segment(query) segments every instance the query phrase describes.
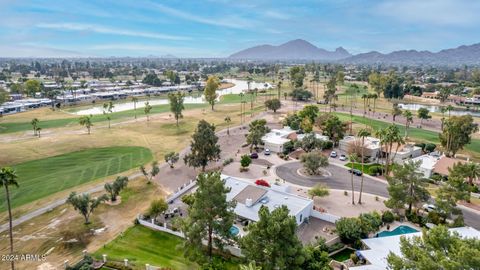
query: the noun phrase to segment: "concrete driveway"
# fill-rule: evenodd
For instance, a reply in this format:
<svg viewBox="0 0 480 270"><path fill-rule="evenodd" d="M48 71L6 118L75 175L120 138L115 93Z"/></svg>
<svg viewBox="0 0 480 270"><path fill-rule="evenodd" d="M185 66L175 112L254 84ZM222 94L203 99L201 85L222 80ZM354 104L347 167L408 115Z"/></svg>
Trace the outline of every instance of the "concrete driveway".
<svg viewBox="0 0 480 270"><path fill-rule="evenodd" d="M333 189L351 190L351 175L345 168L340 165L331 164L327 167L325 169L331 172L332 176L327 178L321 177L317 179L310 177L306 177L298 174L297 171L303 165L299 162L289 162L276 167L276 171L277 176L290 183L307 187L311 187L318 183L322 183ZM384 197L388 197L387 182L379 179L378 180L370 176L365 175L364 179L363 192ZM475 210L460 206L463 213L465 224L472 227L480 230L480 213ZM354 186L357 192L360 188L361 177L357 176L354 176Z"/></svg>

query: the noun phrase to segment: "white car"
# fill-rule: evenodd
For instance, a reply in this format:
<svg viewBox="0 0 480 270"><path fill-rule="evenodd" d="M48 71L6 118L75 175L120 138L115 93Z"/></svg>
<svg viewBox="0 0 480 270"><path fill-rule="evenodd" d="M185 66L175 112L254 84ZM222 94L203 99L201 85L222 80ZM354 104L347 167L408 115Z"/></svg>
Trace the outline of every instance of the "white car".
<svg viewBox="0 0 480 270"><path fill-rule="evenodd" d="M264 152L265 155L270 155L271 153L270 149L266 148Z"/></svg>
<svg viewBox="0 0 480 270"><path fill-rule="evenodd" d="M336 151L332 151L330 154L331 159L332 158L336 158L337 156L337 155Z"/></svg>
<svg viewBox="0 0 480 270"><path fill-rule="evenodd" d="M436 210L436 206L432 204L425 204L421 207L427 212L428 212Z"/></svg>
<svg viewBox="0 0 480 270"><path fill-rule="evenodd" d="M339 160L342 161L346 161L347 159L347 157L346 156L342 154L341 156L340 154Z"/></svg>

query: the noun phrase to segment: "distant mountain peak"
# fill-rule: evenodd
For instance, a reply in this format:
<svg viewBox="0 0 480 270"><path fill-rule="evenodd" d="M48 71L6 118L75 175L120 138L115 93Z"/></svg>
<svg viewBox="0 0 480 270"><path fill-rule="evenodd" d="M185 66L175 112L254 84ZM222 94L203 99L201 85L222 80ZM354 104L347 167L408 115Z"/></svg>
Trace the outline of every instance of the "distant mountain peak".
<svg viewBox="0 0 480 270"><path fill-rule="evenodd" d="M351 56L346 50L341 47L335 51L329 51L317 47L308 41L301 39L295 39L277 46L269 45L262 45L249 48L238 52L231 55L230 58L243 59L259 59L272 60L276 59L291 60L323 60L330 61L342 59Z"/></svg>

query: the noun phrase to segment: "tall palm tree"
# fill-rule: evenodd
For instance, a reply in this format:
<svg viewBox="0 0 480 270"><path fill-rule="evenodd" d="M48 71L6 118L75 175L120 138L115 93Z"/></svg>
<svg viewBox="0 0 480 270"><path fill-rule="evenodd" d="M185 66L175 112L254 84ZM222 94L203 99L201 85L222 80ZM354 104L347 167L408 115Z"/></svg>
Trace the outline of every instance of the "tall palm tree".
<svg viewBox="0 0 480 270"><path fill-rule="evenodd" d="M469 162L466 166L466 172L468 179L469 184L472 185L473 185L473 180L479 177L480 177L480 164L473 162Z"/></svg>
<svg viewBox="0 0 480 270"><path fill-rule="evenodd" d="M136 120L137 118L136 108L137 110L136 106L138 101L138 98L134 96L133 98L132 96L132 101L134 105L134 116Z"/></svg>
<svg viewBox="0 0 480 270"><path fill-rule="evenodd" d="M18 187L17 177L16 173L12 168L8 167L5 167L0 169L0 188L2 185L5 189L6 194L7 206L9 218L9 227L10 249L10 254L14 255L13 254L13 235L12 218L10 198L9 186L14 186ZM12 259L11 264L11 269L13 270L15 269L14 262Z"/></svg>
<svg viewBox="0 0 480 270"><path fill-rule="evenodd" d="M230 135L229 128L231 120L232 119L228 116L227 115L224 119L224 120L227 124L227 135Z"/></svg>
<svg viewBox="0 0 480 270"><path fill-rule="evenodd" d="M364 178L364 165L365 161L364 158L365 142L365 138L371 135L370 131L366 129L361 129L358 133L358 135L357 136L362 138L361 153L362 171L361 179L361 183L359 197L358 204L362 204L362 197Z"/></svg>
<svg viewBox="0 0 480 270"><path fill-rule="evenodd" d="M405 139L407 139L408 135L408 131L410 126L413 122L413 115L411 111L407 110L406 109L403 113L403 115L405 118Z"/></svg>
<svg viewBox="0 0 480 270"><path fill-rule="evenodd" d="M393 124L385 128L385 135L384 139L387 153L385 165L385 171L386 175L388 175L390 171L389 165L394 159L400 145L404 144L404 142L403 138L400 134L400 130L396 124ZM393 147L394 143L396 146L395 153L392 157Z"/></svg>
<svg viewBox="0 0 480 270"><path fill-rule="evenodd" d="M372 93L374 94L371 94L371 98L373 99L373 115L375 115L376 107L376 99L378 99L378 95L376 93Z"/></svg>
<svg viewBox="0 0 480 270"><path fill-rule="evenodd" d="M349 156L349 160L351 164L351 179L352 197L352 205L355 205L354 192L354 181L353 183L354 173L353 174L354 167L355 161L356 161L358 157L357 157L356 153L351 153Z"/></svg>
<svg viewBox="0 0 480 270"><path fill-rule="evenodd" d="M448 112L448 117L450 120L451 112L453 110L453 106L452 105L448 105L446 109Z"/></svg>
<svg viewBox="0 0 480 270"><path fill-rule="evenodd" d="M363 117L365 117L366 113L366 108L367 104L368 94L363 94L361 98L363 99L364 110Z"/></svg>
<svg viewBox="0 0 480 270"><path fill-rule="evenodd" d="M277 85L278 97L279 101L281 98L281 91L282 81L278 81Z"/></svg>

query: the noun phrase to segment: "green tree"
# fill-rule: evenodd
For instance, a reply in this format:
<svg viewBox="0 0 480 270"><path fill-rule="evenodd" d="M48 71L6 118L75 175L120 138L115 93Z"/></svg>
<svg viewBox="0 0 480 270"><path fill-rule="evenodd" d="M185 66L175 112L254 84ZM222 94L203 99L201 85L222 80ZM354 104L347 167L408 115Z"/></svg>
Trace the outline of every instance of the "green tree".
<svg viewBox="0 0 480 270"><path fill-rule="evenodd" d="M338 71L336 74L336 81L338 85L343 85L344 83L344 79L345 75L343 71Z"/></svg>
<svg viewBox="0 0 480 270"><path fill-rule="evenodd" d="M448 218L453 214L462 215L462 212L456 208L457 202L461 200L466 201L470 201L470 187L467 183L462 176L454 172L450 174L447 181L440 186L436 193L435 204L436 207L435 212L441 217L443 217L443 223L445 223L447 218Z"/></svg>
<svg viewBox="0 0 480 270"><path fill-rule="evenodd" d="M246 138L247 143L250 145L250 151L252 151L253 146L257 147L258 145L262 143L262 137L264 137L270 130L267 125L267 123L265 119L259 119L252 121L249 125L249 132Z"/></svg>
<svg viewBox="0 0 480 270"><path fill-rule="evenodd" d="M34 132L34 136L37 136L37 130L39 122L39 119L38 118L34 118L31 120L31 124Z"/></svg>
<svg viewBox="0 0 480 270"><path fill-rule="evenodd" d="M296 144L297 147L301 147L305 152L310 152L316 149L322 150L324 143L322 140L317 138L315 133L311 132L311 133L306 134L301 141L297 141Z"/></svg>
<svg viewBox="0 0 480 270"><path fill-rule="evenodd" d="M175 118L176 122L176 126L178 127L180 118L183 118L182 111L185 109L184 104L184 99L185 95L180 92L176 92L178 93L169 93L168 96L169 101L170 105L170 110L173 114Z"/></svg>
<svg viewBox="0 0 480 270"><path fill-rule="evenodd" d="M382 130L378 131L377 134L382 144L385 148L385 152L387 153L385 160L385 175L389 175L391 164L393 164L393 161L400 146L405 143L402 136L400 134L400 130L396 124L391 124ZM395 145L395 150L394 148Z"/></svg>
<svg viewBox="0 0 480 270"><path fill-rule="evenodd" d="M153 200L150 204L147 214L154 219L155 219L161 214L168 210L168 205L165 199L161 198L159 199Z"/></svg>
<svg viewBox="0 0 480 270"><path fill-rule="evenodd" d="M371 73L368 77L368 82L369 84L377 94L379 97L384 90L386 83L386 77L378 73L374 72L375 73Z"/></svg>
<svg viewBox="0 0 480 270"><path fill-rule="evenodd" d="M312 132L313 130L313 124L309 118L303 118L303 119L300 124L300 128L303 132L308 133Z"/></svg>
<svg viewBox="0 0 480 270"><path fill-rule="evenodd" d="M355 217L347 218L343 217L335 222L335 226L336 232L340 238L343 243L350 244L354 244L358 245L359 240L368 236L365 232L363 225L360 219Z"/></svg>
<svg viewBox="0 0 480 270"><path fill-rule="evenodd" d="M365 138L371 135L370 131L366 129L362 129L358 132L357 136L361 138L362 139L361 146L361 161L362 165L361 170L362 170L361 181L359 197L358 204L362 204L362 196L363 190L364 176L365 170L364 172L365 155L365 151L364 151L366 147L365 142Z"/></svg>
<svg viewBox="0 0 480 270"><path fill-rule="evenodd" d="M473 181L478 178L480 177L480 164L474 162L462 163L457 163L451 168L449 168L449 176L454 175L456 175L464 179L468 179L468 183L473 186Z"/></svg>
<svg viewBox="0 0 480 270"><path fill-rule="evenodd" d="M116 201L117 197L122 190L127 187L128 183L128 177L124 176L118 176L113 183L106 183L104 186L105 190L110 194L110 199L112 202Z"/></svg>
<svg viewBox="0 0 480 270"><path fill-rule="evenodd" d="M298 116L302 119L308 118L312 124L313 123L314 123L319 113L319 110L318 106L314 105L306 105L302 110L298 112Z"/></svg>
<svg viewBox="0 0 480 270"><path fill-rule="evenodd" d="M173 152L173 151L168 153L164 156L165 162L169 164L170 168L174 168L174 164L179 161L179 153Z"/></svg>
<svg viewBox="0 0 480 270"><path fill-rule="evenodd" d="M190 146L190 153L184 156L184 163L195 168L201 167L203 172L209 161L211 161L219 159L221 150L219 145L217 144L218 138L215 133L215 126L211 124L202 119L198 124L195 132L192 136L192 140Z"/></svg>
<svg viewBox="0 0 480 270"><path fill-rule="evenodd" d="M297 227L297 223L294 217L289 215L289 210L284 204L271 212L263 205L258 212L259 220L248 225L248 234L240 239L240 245L242 252L248 260L252 260L258 263L264 270L283 269L300 269L305 260L302 245L296 234Z"/></svg>
<svg viewBox="0 0 480 270"><path fill-rule="evenodd" d="M316 197L324 197L329 195L329 191L328 187L322 184L316 184L315 186L308 190L308 195L313 199Z"/></svg>
<svg viewBox="0 0 480 270"><path fill-rule="evenodd" d="M323 134L329 136L330 138L334 143L334 145L337 145L339 141L340 140L344 137L348 127L348 124L341 121L336 115L330 114L326 114L322 117L318 117L316 121L317 126L322 130Z"/></svg>
<svg viewBox="0 0 480 270"><path fill-rule="evenodd" d="M413 115L411 111L407 110L406 109L403 113L403 115L405 119L405 139L408 138L408 131L410 126L413 122Z"/></svg>
<svg viewBox="0 0 480 270"><path fill-rule="evenodd" d="M29 79L29 80L25 82L25 90L27 95L33 97L34 97L36 92L40 92L41 88L41 85L39 81L31 79Z"/></svg>
<svg viewBox="0 0 480 270"><path fill-rule="evenodd" d="M19 186L17 180L18 177L16 173L12 168L8 167L5 167L0 169L0 187L4 187L6 196L7 207L8 211L9 229L10 250L10 254L13 255L13 230L12 221L13 221L12 217L10 197L10 192L9 187L12 186L18 187ZM13 270L15 269L14 264L14 260L12 260L11 263L11 269Z"/></svg>
<svg viewBox="0 0 480 270"><path fill-rule="evenodd" d="M144 112L147 118L147 123L149 120L149 116L151 111L153 107L150 105L148 101L146 102L145 103Z"/></svg>
<svg viewBox="0 0 480 270"><path fill-rule="evenodd" d="M224 182L221 178L220 172L212 172L208 173L203 173L198 176L197 181L198 188L194 194L195 198L192 206L188 208L188 215L182 223L182 230L185 235L185 241L183 247L186 258L200 263L204 262L206 255L211 262L213 254L214 244L216 249L223 250L224 244L231 244L233 236L230 232L235 215L233 211L235 205L235 201L227 201L227 193L230 192L230 188L225 187ZM207 249L205 250L202 242L205 238L207 242Z"/></svg>
<svg viewBox="0 0 480 270"><path fill-rule="evenodd" d="M110 115L113 111L114 105L112 101L111 101L103 104L103 114L107 116L106 117L108 121L108 128L110 129L111 125L110 127L111 116Z"/></svg>
<svg viewBox="0 0 480 270"><path fill-rule="evenodd" d="M109 200L106 194L96 198L91 198L90 194L85 193L76 195L78 194L76 192L72 192L67 199L67 203L72 205L76 211L77 210L83 216L85 220L84 224L90 224L90 217L96 207L97 208L104 201Z"/></svg>
<svg viewBox="0 0 480 270"><path fill-rule="evenodd" d="M1 105L7 101L8 101L8 93L4 88L0 87L0 105Z"/></svg>
<svg viewBox="0 0 480 270"><path fill-rule="evenodd" d="M471 135L478 131L478 124L474 122L474 120L471 115L465 115L461 116L454 116L444 121L442 132L438 135L442 146L444 147L447 156L453 156L467 144L471 143Z"/></svg>
<svg viewBox="0 0 480 270"><path fill-rule="evenodd" d="M206 84L204 91L204 95L206 100L211 106L212 111L214 110L214 106L217 98L218 96L216 92L220 84L220 83L217 77L215 76L210 76L207 81Z"/></svg>
<svg viewBox="0 0 480 270"><path fill-rule="evenodd" d="M387 175L386 177L389 185L387 188L390 198L385 203L386 206L393 209L403 209L405 205L408 205L408 213L411 213L412 207L422 202L426 202L430 196L427 188L429 183L423 179L423 174L417 171L421 163L419 162L408 161L401 165L394 166L393 171L393 175Z"/></svg>
<svg viewBox="0 0 480 270"><path fill-rule="evenodd" d="M437 226L429 230L423 230L422 236L404 237L400 237L400 248L401 254L390 253L387 258L389 269L396 270L411 270L452 269L477 269L480 264L480 240L476 238L465 238L461 236L456 232L450 232L446 226Z"/></svg>
<svg viewBox="0 0 480 270"><path fill-rule="evenodd" d="M280 109L281 105L281 103L279 99L275 98L273 99L272 99L265 101L265 105L268 109L273 110L273 111L275 114L277 110Z"/></svg>
<svg viewBox="0 0 480 270"><path fill-rule="evenodd" d="M431 115L429 115L429 110L426 108L423 107L418 109L417 114L418 117L421 121L421 125L423 125L423 120L428 119L432 118L431 117Z"/></svg>
<svg viewBox="0 0 480 270"><path fill-rule="evenodd" d="M250 165L252 161L250 157L250 156L245 154L241 156L240 165L241 163L242 168L246 168Z"/></svg>
<svg viewBox="0 0 480 270"><path fill-rule="evenodd" d="M301 267L302 270L331 270L329 264L331 259L328 255L328 248L325 243L325 239L321 238L315 243L306 245L304 248L304 252L305 260Z"/></svg>
<svg viewBox="0 0 480 270"><path fill-rule="evenodd" d="M240 265L240 270L262 270L260 266L257 266L255 262L253 261L252 261L247 265Z"/></svg>
<svg viewBox="0 0 480 270"><path fill-rule="evenodd" d="M301 121L300 117L296 114L287 114L282 123L285 126L287 126L294 130L296 130L300 129L300 125Z"/></svg>
<svg viewBox="0 0 480 270"><path fill-rule="evenodd" d="M152 180L160 171L160 169L158 165L158 161L152 161L150 171L147 171L145 167L142 165L140 166L140 170L141 172L146 178L149 184Z"/></svg>
<svg viewBox="0 0 480 270"><path fill-rule="evenodd" d="M329 162L328 163L328 158L319 151L313 151L311 152L302 154L300 157L300 161L302 162L305 169L310 175L318 175L320 172L320 168L328 166Z"/></svg>
<svg viewBox="0 0 480 270"><path fill-rule="evenodd" d="M79 118L79 124L86 127L88 132L89 135L91 131L91 127L93 126L92 120L92 116L91 115L89 116L83 116Z"/></svg>
<svg viewBox="0 0 480 270"><path fill-rule="evenodd" d="M299 88L303 86L304 79L306 75L305 68L301 66L295 66L290 68L290 77L294 87L297 88Z"/></svg>

